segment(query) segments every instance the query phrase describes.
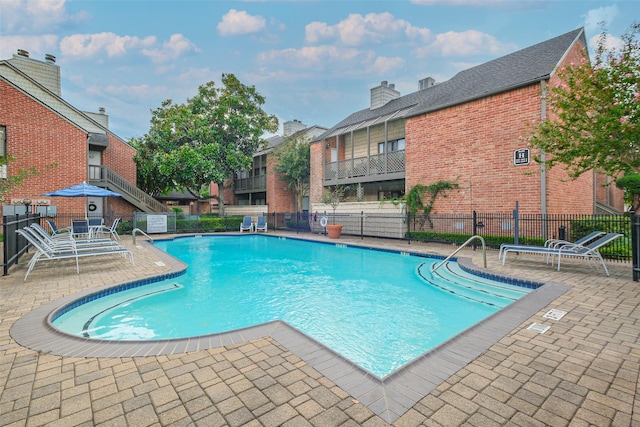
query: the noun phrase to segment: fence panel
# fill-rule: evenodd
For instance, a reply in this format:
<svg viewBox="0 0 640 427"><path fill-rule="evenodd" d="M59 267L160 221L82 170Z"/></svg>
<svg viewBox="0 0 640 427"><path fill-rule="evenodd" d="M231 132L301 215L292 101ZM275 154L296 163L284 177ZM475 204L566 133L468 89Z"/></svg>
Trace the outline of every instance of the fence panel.
<svg viewBox="0 0 640 427"><path fill-rule="evenodd" d="M21 256L28 251L29 245L25 238L18 235L16 231L34 222L38 222L40 218L40 214L23 214L21 215L5 216L3 219L2 229L3 233L3 258L2 262L3 268L3 275L8 275L8 271L11 266L17 264Z"/></svg>

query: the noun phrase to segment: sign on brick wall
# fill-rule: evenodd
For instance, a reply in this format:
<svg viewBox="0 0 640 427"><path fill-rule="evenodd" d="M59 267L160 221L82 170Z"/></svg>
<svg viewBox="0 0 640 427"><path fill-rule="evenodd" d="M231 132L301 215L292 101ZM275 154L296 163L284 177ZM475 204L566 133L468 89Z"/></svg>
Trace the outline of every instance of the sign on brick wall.
<svg viewBox="0 0 640 427"><path fill-rule="evenodd" d="M519 166L524 165L528 165L530 162L530 150L527 148L521 148L523 149L518 149L514 151L514 165Z"/></svg>

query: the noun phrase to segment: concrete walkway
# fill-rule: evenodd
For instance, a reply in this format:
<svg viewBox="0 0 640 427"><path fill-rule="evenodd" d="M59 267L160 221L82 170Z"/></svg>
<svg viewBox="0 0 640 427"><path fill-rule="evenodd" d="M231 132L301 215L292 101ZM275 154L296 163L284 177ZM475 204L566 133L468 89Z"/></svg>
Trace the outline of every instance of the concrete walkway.
<svg viewBox="0 0 640 427"><path fill-rule="evenodd" d="M414 398L409 408L379 410L371 402L359 399L359 387L330 371L340 357L331 357L319 362L310 358L303 338L290 340L296 331L282 335L273 332L231 339L209 349L189 348L155 356L145 355L98 357L63 356L36 348L41 342L25 347L12 338L12 333L22 342L46 329L43 322L31 324L30 329L18 331L20 323L53 302L108 285L134 281L180 269L180 264L138 240L138 246L125 236L125 244L135 252L135 268L119 257L80 260L81 274L75 274L75 264L66 261L40 262L24 283L25 261L0 280L0 425L32 426L45 425L74 426L78 425L143 426L188 425L209 426L238 425L261 426L343 426L490 425L640 425L640 406L637 391L640 369L639 318L640 288L631 279L631 265L623 263L607 263L612 276L606 277L600 268L589 268L584 262L567 260L559 273L537 256L510 255L505 267L498 262L496 250L487 252L488 270L494 274L515 276L567 288L533 312L522 317L502 335L482 344L476 356L448 373L444 368L458 353L450 353L436 364L427 362L416 371L417 378L439 377L438 382L425 394L419 382L396 380L394 387L375 388L387 394L377 401L393 401L393 392ZM340 243L387 247L393 249L448 255L455 247L342 236ZM482 252L465 249L459 254L481 267ZM559 321L543 317L552 308L567 313ZM544 334L527 329L534 322L550 327ZM324 236L290 235L327 241ZM480 333L470 338L485 339ZM53 347L42 342L43 349ZM57 342L65 337L52 337Z"/></svg>

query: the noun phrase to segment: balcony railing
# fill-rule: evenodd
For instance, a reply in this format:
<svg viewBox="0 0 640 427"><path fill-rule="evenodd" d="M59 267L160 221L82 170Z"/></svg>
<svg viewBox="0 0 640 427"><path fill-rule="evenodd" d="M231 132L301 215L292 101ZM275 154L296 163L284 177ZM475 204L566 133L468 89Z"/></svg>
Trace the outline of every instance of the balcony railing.
<svg viewBox="0 0 640 427"><path fill-rule="evenodd" d="M330 181L358 181L375 180L378 178L397 178L405 173L405 150L401 150L388 153L343 160L325 164L324 179Z"/></svg>
<svg viewBox="0 0 640 427"><path fill-rule="evenodd" d="M266 191L266 175L262 175L260 176L243 178L239 178L235 179L234 184L234 192L259 191Z"/></svg>

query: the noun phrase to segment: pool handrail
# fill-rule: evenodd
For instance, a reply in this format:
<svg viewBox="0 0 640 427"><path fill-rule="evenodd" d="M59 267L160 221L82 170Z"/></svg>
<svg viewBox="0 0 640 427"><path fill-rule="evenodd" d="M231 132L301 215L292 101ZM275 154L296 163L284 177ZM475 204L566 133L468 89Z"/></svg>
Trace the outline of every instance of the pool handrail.
<svg viewBox="0 0 640 427"><path fill-rule="evenodd" d="M138 232L142 234L148 238L151 242L153 242L153 238L152 238L146 233L140 229L138 228L134 228L132 231L133 241L134 246L136 243L136 232Z"/></svg>
<svg viewBox="0 0 640 427"><path fill-rule="evenodd" d="M435 266L432 270L432 274L434 272L448 261L468 244L472 241L476 239L480 240L482 244L483 257L484 263L484 268L487 268L486 253L486 246L485 241L483 237L479 235L475 235L470 237L467 241L460 246L446 258Z"/></svg>

